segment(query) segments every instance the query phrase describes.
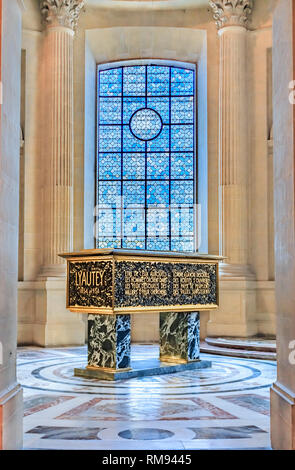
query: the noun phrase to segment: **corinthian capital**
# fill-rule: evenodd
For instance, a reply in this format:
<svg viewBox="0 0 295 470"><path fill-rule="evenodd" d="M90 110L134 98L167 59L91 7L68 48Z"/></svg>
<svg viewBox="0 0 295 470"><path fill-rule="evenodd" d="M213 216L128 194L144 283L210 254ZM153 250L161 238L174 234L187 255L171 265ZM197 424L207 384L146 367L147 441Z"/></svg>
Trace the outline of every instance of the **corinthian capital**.
<svg viewBox="0 0 295 470"><path fill-rule="evenodd" d="M247 26L249 18L253 8L253 0L209 0L209 3L213 11L213 17L216 23L218 29L222 28L226 26L236 25L241 26Z"/></svg>
<svg viewBox="0 0 295 470"><path fill-rule="evenodd" d="M76 28L81 10L85 4L85 0L40 0L40 4L41 14L43 19L43 23L47 25L58 26L58 25L70 28L74 30Z"/></svg>

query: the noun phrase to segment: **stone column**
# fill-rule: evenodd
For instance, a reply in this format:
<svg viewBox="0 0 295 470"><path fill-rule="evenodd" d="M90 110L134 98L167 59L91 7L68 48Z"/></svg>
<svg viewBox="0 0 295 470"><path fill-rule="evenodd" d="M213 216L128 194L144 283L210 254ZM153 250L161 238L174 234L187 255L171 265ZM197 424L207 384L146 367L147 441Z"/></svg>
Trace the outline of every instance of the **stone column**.
<svg viewBox="0 0 295 470"><path fill-rule="evenodd" d="M219 147L220 183L220 210L221 214L220 239L220 250L222 255L228 257L223 266L223 272L228 275L245 277L248 273L248 252L247 201L248 147L246 67L246 38L248 18L252 9L252 0L224 0L222 1L209 1L213 11L220 39L220 66L219 89L220 96L219 107Z"/></svg>
<svg viewBox="0 0 295 470"><path fill-rule="evenodd" d="M254 319L255 311L255 290L251 282L254 278L248 265L248 229L249 211L247 199L249 149L248 140L247 111L247 79L246 74L247 46L246 41L248 20L251 13L253 4L252 0L225 0L213 1L209 0L220 39L219 111L219 183L220 205L220 254L226 257L226 261L220 265L221 280L229 282L221 284L221 307L220 311L211 315L211 319L208 325L208 333L214 336L219 335L236 335L247 336L255 333L256 327Z"/></svg>
<svg viewBox="0 0 295 470"><path fill-rule="evenodd" d="M43 172L43 209L39 219L43 229L42 252L42 268L36 281L23 283L21 300L31 296L35 299L31 304L35 307L33 333L33 343L41 346L68 345L79 345L85 343L85 325L80 315L73 316L66 309L65 287L66 283L66 272L64 260L58 256L61 252L73 251L73 181L74 146L73 97L74 93L73 62L74 36L80 14L85 2L84 0L40 0L40 9L44 25L43 42L40 57L40 85L41 103L39 128L40 136L40 149ZM24 303L19 302L20 308L24 308Z"/></svg>
<svg viewBox="0 0 295 470"><path fill-rule="evenodd" d="M59 253L73 250L73 47L74 33L81 10L85 2L84 0L40 0L40 7L46 31L44 40L43 57L43 76L46 81L44 93L43 112L43 132L42 159L46 170L44 200L44 228L43 239L44 247L42 276L57 276L65 274L64 260L58 256Z"/></svg>

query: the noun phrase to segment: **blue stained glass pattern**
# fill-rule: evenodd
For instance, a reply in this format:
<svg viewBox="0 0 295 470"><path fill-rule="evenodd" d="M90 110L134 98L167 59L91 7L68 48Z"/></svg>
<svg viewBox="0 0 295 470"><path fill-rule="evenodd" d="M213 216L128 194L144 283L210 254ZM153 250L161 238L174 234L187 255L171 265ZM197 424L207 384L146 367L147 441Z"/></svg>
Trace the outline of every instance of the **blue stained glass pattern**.
<svg viewBox="0 0 295 470"><path fill-rule="evenodd" d="M183 123L193 123L194 107L194 101L193 97L171 97L171 120L172 124Z"/></svg>
<svg viewBox="0 0 295 470"><path fill-rule="evenodd" d="M119 182L101 181L99 185L99 196L98 201L99 207L116 207L120 206L121 202L121 183Z"/></svg>
<svg viewBox="0 0 295 470"><path fill-rule="evenodd" d="M176 125L172 126L171 133L171 141L172 139L171 146L173 151L194 151L193 145L194 139L194 129L193 125Z"/></svg>
<svg viewBox="0 0 295 470"><path fill-rule="evenodd" d="M147 204L148 206L155 205L153 206L164 205L169 205L169 183L164 181L160 183L156 181L152 181L154 182L148 182L147 185Z"/></svg>
<svg viewBox="0 0 295 470"><path fill-rule="evenodd" d="M163 124L167 124L169 125L170 114L169 109L170 111L170 101L168 97L155 97L151 98L148 98L147 102L147 106L152 109L153 109L159 113L161 117Z"/></svg>
<svg viewBox="0 0 295 470"><path fill-rule="evenodd" d="M101 98L100 101L100 107L99 114L100 124L121 124L121 98Z"/></svg>
<svg viewBox="0 0 295 470"><path fill-rule="evenodd" d="M123 135L124 151L127 152L136 152L140 151L144 152L145 150L145 142L136 138L131 132L129 126L124 126L123 129Z"/></svg>
<svg viewBox="0 0 295 470"><path fill-rule="evenodd" d="M121 238L105 237L98 237L97 241L98 243L99 248L121 248Z"/></svg>
<svg viewBox="0 0 295 470"><path fill-rule="evenodd" d="M147 142L147 151L150 152L169 152L169 127L165 124L162 129L163 129L159 136L156 138L152 140Z"/></svg>
<svg viewBox="0 0 295 470"><path fill-rule="evenodd" d="M119 126L100 126L99 131L99 151L102 152L116 152L121 150L121 127Z"/></svg>
<svg viewBox="0 0 295 470"><path fill-rule="evenodd" d="M146 238L134 238L128 237L130 238L123 238L122 245L123 248L132 249L145 249Z"/></svg>
<svg viewBox="0 0 295 470"><path fill-rule="evenodd" d="M194 157L193 152L188 153L171 153L171 179L185 179L192 180L194 175Z"/></svg>
<svg viewBox="0 0 295 470"><path fill-rule="evenodd" d="M136 206L137 207L144 206L145 202L145 186L144 182L131 182L127 181L123 183L123 201L124 207Z"/></svg>
<svg viewBox="0 0 295 470"><path fill-rule="evenodd" d="M120 248L177 251L194 251L195 225L194 205L195 201L195 70L179 66L155 64L123 66L98 71L97 146L97 202L98 206L97 223L97 248Z"/></svg>
<svg viewBox="0 0 295 470"><path fill-rule="evenodd" d="M135 112L130 121L130 129L133 135L137 138L144 141L149 141L154 139L161 133L162 127L162 120L160 115L155 110L148 108L144 108Z"/></svg>
<svg viewBox="0 0 295 470"><path fill-rule="evenodd" d="M170 79L169 77L170 71L169 67L155 65L155 66L148 66L147 83L147 88L148 88L147 92L148 96L163 95L169 95L169 89Z"/></svg>
<svg viewBox="0 0 295 470"><path fill-rule="evenodd" d="M116 235L120 238L121 232L121 211L116 209L99 209L98 212L97 224L98 228L98 236L100 237L104 236L109 237Z"/></svg>
<svg viewBox="0 0 295 470"><path fill-rule="evenodd" d="M121 155L119 154L105 153L101 153L99 161L99 180L117 180L121 179Z"/></svg>
<svg viewBox="0 0 295 470"><path fill-rule="evenodd" d="M171 233L173 237L189 237L187 236L193 237L194 229L194 210L191 208L183 208L183 207L179 209L175 209L171 208Z"/></svg>
<svg viewBox="0 0 295 470"><path fill-rule="evenodd" d="M171 92L172 96L179 95L194 95L194 72L190 70L171 67Z"/></svg>
<svg viewBox="0 0 295 470"><path fill-rule="evenodd" d="M187 205L192 206L194 202L194 193L193 182L191 181L172 181L171 184L171 203L172 207L175 205L180 206L178 205L185 206Z"/></svg>
<svg viewBox="0 0 295 470"><path fill-rule="evenodd" d="M145 178L145 158L144 154L138 153L125 153L123 159L123 178L126 179L134 180L143 179Z"/></svg>
<svg viewBox="0 0 295 470"><path fill-rule="evenodd" d="M169 164L170 160L169 157L169 153L149 153L147 159L147 178L152 180L155 179L169 179Z"/></svg>
<svg viewBox="0 0 295 470"><path fill-rule="evenodd" d="M182 251L187 252L194 251L194 237L182 238L176 237L178 238L172 238L171 241L171 250L174 251Z"/></svg>
<svg viewBox="0 0 295 470"><path fill-rule="evenodd" d="M130 120L135 112L145 107L145 102L146 102L144 97L140 98L141 97L134 97L130 98L124 98L123 103L123 124L127 124L129 125Z"/></svg>
<svg viewBox="0 0 295 470"><path fill-rule="evenodd" d="M158 237L152 238L148 237L147 240L147 250L149 250L154 251L152 250L159 251L169 251L170 247L170 241L168 237L164 238L165 237Z"/></svg>
<svg viewBox="0 0 295 470"><path fill-rule="evenodd" d="M152 237L157 236L165 237L169 230L169 209L162 209L158 208L156 209L148 209L147 216L147 235Z"/></svg>
<svg viewBox="0 0 295 470"><path fill-rule="evenodd" d="M145 213L144 209L124 209L124 236L129 237L143 237L144 239L145 233Z"/></svg>
<svg viewBox="0 0 295 470"><path fill-rule="evenodd" d="M146 94L146 70L145 66L131 66L127 67L124 67L123 93L127 96L138 96Z"/></svg>
<svg viewBox="0 0 295 470"><path fill-rule="evenodd" d="M122 93L122 68L114 68L116 69L111 69L99 72L99 96L120 96Z"/></svg>

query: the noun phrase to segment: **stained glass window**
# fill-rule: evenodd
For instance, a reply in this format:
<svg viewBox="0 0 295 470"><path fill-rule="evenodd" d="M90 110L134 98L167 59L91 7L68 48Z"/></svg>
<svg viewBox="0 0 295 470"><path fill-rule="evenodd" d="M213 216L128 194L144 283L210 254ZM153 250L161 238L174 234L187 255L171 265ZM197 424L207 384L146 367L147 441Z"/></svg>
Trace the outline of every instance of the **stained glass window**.
<svg viewBox="0 0 295 470"><path fill-rule="evenodd" d="M183 67L158 64L159 65L130 65L98 70L97 149L97 248L121 248L175 251L194 251L196 187L195 170L195 70Z"/></svg>

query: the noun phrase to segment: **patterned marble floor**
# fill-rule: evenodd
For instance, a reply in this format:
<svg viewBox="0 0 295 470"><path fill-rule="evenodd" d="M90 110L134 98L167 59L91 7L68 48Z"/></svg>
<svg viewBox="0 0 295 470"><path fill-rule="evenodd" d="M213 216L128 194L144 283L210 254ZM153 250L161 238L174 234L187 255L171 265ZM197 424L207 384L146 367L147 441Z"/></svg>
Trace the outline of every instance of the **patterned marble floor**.
<svg viewBox="0 0 295 470"><path fill-rule="evenodd" d="M18 350L18 378L24 389L24 449L101 449L105 450L122 449L174 450L189 449L270 449L269 422L269 389L276 377L276 362L233 358L202 354L202 359L212 360L212 368L161 376L136 378L125 381L112 382L91 380L73 376L73 367L85 367L87 360L87 347L44 349L33 347L25 347ZM132 345L132 359L140 360L158 357L158 347L154 345Z"/></svg>

